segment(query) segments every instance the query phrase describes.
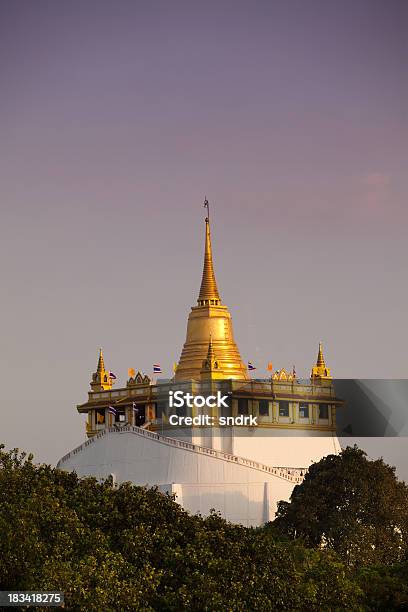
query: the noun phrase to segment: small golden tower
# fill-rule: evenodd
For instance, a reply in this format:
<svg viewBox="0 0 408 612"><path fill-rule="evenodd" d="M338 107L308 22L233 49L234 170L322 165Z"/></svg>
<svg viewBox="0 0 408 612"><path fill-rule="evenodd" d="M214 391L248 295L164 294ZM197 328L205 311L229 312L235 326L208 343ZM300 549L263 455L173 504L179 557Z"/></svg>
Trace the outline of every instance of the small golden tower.
<svg viewBox="0 0 408 612"><path fill-rule="evenodd" d="M215 355L211 333L208 346L207 358L202 362L201 376L201 380L217 380L224 379L225 375L222 369L222 367Z"/></svg>
<svg viewBox="0 0 408 612"><path fill-rule="evenodd" d="M102 347L100 350L98 363L96 372L92 374L92 380L90 384L91 388L93 392L108 390L112 389L112 381L110 376L110 372L105 369Z"/></svg>
<svg viewBox="0 0 408 612"><path fill-rule="evenodd" d="M211 334L211 350L216 352L217 358L222 365L222 373L218 378L227 379L248 379L247 369L242 360L233 336L231 316L227 307L222 304L216 283L213 264L209 218L208 215L205 219L205 247L203 273L200 290L196 306L192 307L188 320L186 339L175 374L175 381L185 381L193 379L200 380L202 376L202 366L207 357L208 349L208 339ZM205 204L208 209L208 203L206 199Z"/></svg>
<svg viewBox="0 0 408 612"><path fill-rule="evenodd" d="M322 344L323 343L319 342L319 349L317 358L316 365L312 367L311 375L311 379L320 379L318 380L327 379L331 379L332 377L330 371L326 366L323 354Z"/></svg>

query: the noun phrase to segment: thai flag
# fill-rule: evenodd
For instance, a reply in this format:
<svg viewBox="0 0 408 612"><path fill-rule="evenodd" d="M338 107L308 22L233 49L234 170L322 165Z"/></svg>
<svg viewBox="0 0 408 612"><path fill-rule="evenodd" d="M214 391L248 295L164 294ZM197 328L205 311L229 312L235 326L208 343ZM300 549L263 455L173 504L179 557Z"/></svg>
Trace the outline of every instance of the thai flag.
<svg viewBox="0 0 408 612"><path fill-rule="evenodd" d="M117 410L112 406L108 406L108 413L109 413L115 416L117 415Z"/></svg>
<svg viewBox="0 0 408 612"><path fill-rule="evenodd" d="M256 369L256 367L251 363L253 362L248 361L248 370L251 371Z"/></svg>
<svg viewBox="0 0 408 612"><path fill-rule="evenodd" d="M162 370L160 365L158 364L153 364L153 373L162 373Z"/></svg>
<svg viewBox="0 0 408 612"><path fill-rule="evenodd" d="M117 377L113 372L109 372L109 375L111 379L116 380L117 378Z"/></svg>

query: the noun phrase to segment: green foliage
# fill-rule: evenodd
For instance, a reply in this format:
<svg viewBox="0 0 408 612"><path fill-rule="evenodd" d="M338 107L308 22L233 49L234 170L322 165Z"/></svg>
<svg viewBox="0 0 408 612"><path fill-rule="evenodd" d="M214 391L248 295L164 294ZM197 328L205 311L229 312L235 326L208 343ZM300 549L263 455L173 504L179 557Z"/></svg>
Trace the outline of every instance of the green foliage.
<svg viewBox="0 0 408 612"><path fill-rule="evenodd" d="M377 611L388 611L408 609L408 562L391 566L372 566L365 568L361 568L358 572L356 578L364 592L364 602L366 609Z"/></svg>
<svg viewBox="0 0 408 612"><path fill-rule="evenodd" d="M6 452L0 446L0 589L21 590L61 590L65 592L68 609L94 611L126 610L195 611L238 611L307 610L316 611L381 609L372 607L376 597L395 606L406 601L406 593L398 598L395 591L407 570L369 569L383 577L384 589L380 592L363 571L355 576L332 550L307 549L302 543L277 535L276 527L250 529L228 523L215 513L207 518L189 515L170 497L151 489L124 484L115 489L110 481L99 483L94 479L80 479L73 473L63 472L46 465L34 465L32 458L16 451Z"/></svg>
<svg viewBox="0 0 408 612"><path fill-rule="evenodd" d="M408 488L405 483L398 481L395 475L395 469L385 464L382 459L374 461L367 460L365 453L356 447L347 447L341 454L328 456L311 466L303 482L294 488L290 502L280 502L274 525L280 532L292 538L300 538L309 546L322 547L336 551L345 564L352 566L398 563L406 558L408 547Z"/></svg>

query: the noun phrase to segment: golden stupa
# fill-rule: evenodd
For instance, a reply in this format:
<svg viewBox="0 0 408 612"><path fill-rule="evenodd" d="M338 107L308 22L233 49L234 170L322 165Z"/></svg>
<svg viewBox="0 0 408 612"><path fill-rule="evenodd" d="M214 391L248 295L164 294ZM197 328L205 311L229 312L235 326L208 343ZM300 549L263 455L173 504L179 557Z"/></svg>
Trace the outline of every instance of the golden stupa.
<svg viewBox="0 0 408 612"><path fill-rule="evenodd" d="M203 378L203 362L207 359L210 341L211 349L217 360L217 379L234 379L245 380L249 378L246 366L242 361L239 351L234 339L231 316L227 306L222 304L216 283L213 264L209 215L205 219L205 248L202 280L197 305L192 307L188 320L186 338L175 374L175 381L199 380ZM209 207L206 200L205 206Z"/></svg>
<svg viewBox="0 0 408 612"><path fill-rule="evenodd" d="M319 379L323 380L325 379L330 380L331 378L330 368L327 368L323 354L322 342L319 342L319 347L316 365L312 367L311 376L311 380Z"/></svg>
<svg viewBox="0 0 408 612"><path fill-rule="evenodd" d="M258 427L266 430L306 432L307 437L317 431L321 434L333 434L336 430L336 409L345 403L336 396L330 370L326 365L321 342L319 346L317 359L312 368L310 382L298 379L294 367L291 373L282 368L274 372L269 363L270 379L251 379L234 340L231 316L227 306L222 305L215 278L212 253L209 214L205 221L205 249L202 279L197 305L192 307L188 319L186 339L174 377L170 380L155 381L139 370L129 369L126 385L118 389L111 389L116 377L105 366L103 353L100 349L97 370L93 373L87 402L77 406L79 413L88 415L86 430L89 438L99 434L104 430L114 431L128 427L144 427L177 438L177 431L170 422L169 392L182 389L196 396L221 391L230 395L231 416L253 416L259 418ZM226 415L214 412L214 418ZM242 456L247 456L243 450Z"/></svg>

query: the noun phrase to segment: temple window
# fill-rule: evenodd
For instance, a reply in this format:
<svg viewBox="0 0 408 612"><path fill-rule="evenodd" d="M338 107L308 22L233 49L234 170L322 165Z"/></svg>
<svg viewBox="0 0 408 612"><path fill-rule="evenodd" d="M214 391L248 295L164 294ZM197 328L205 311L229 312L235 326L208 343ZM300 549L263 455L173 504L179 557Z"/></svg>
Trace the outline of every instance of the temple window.
<svg viewBox="0 0 408 612"><path fill-rule="evenodd" d="M299 417L302 418L309 418L309 408L308 404L300 404L299 407Z"/></svg>
<svg viewBox="0 0 408 612"><path fill-rule="evenodd" d="M289 417L289 402L287 401L280 401L279 404L279 416L282 417Z"/></svg>
<svg viewBox="0 0 408 612"><path fill-rule="evenodd" d="M262 400L259 400L259 416L269 416L269 401L264 399L260 399Z"/></svg>
<svg viewBox="0 0 408 612"><path fill-rule="evenodd" d="M105 424L105 409L97 409L96 412L96 425Z"/></svg>
<svg viewBox="0 0 408 612"><path fill-rule="evenodd" d="M115 422L124 422L125 420L125 414L124 410L118 410L118 411L115 417Z"/></svg>
<svg viewBox="0 0 408 612"><path fill-rule="evenodd" d="M244 398L239 398L238 401L238 414L241 415L248 415L248 399Z"/></svg>
<svg viewBox="0 0 408 612"><path fill-rule="evenodd" d="M320 404L319 407L319 419L328 419L328 405L326 404Z"/></svg>

